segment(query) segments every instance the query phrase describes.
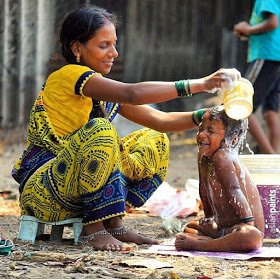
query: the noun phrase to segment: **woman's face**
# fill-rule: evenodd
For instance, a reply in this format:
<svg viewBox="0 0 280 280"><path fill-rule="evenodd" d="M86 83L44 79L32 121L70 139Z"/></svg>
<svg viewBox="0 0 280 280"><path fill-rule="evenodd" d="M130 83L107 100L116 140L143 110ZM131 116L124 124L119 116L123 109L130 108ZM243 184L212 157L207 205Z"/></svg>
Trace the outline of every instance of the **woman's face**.
<svg viewBox="0 0 280 280"><path fill-rule="evenodd" d="M117 39L115 26L111 22L107 21L105 25L96 31L95 35L90 40L83 44L80 44L80 53L81 63L102 74L108 74L111 70L114 60L118 55L118 53L116 49L116 45Z"/></svg>
<svg viewBox="0 0 280 280"><path fill-rule="evenodd" d="M199 127L199 130L196 137L197 142L199 149L200 154L204 156L210 156L214 154L217 150L221 148L221 143L225 136L225 131L223 123L220 121L215 119L210 121L209 116L210 116L209 112L206 112L203 117L202 122Z"/></svg>

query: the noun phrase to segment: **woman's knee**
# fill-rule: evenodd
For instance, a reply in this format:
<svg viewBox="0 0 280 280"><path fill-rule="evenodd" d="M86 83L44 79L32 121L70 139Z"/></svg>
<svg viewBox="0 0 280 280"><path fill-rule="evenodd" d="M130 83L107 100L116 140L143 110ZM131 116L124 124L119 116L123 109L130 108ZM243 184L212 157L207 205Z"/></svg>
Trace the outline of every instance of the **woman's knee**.
<svg viewBox="0 0 280 280"><path fill-rule="evenodd" d="M154 139L155 144L156 142L157 149L160 153L169 154L169 139L166 133L164 133L150 129L148 129L148 136L150 139Z"/></svg>
<svg viewBox="0 0 280 280"><path fill-rule="evenodd" d="M169 146L169 139L166 133L161 133L160 135L162 139L162 141L168 148Z"/></svg>
<svg viewBox="0 0 280 280"><path fill-rule="evenodd" d="M110 121L104 118L93 118L95 119L91 119L87 124L86 123L82 129L85 131L89 133L95 133L103 131L109 131L107 132L114 131L115 133L115 127L112 125Z"/></svg>
<svg viewBox="0 0 280 280"><path fill-rule="evenodd" d="M161 132L151 129L147 128L147 133L151 135L154 138L160 139L162 143L166 143L164 144L169 145L169 139L166 133Z"/></svg>
<svg viewBox="0 0 280 280"><path fill-rule="evenodd" d="M90 120L87 124L78 131L78 136L80 139L81 143L87 142L87 143L91 141L99 142L103 141L107 141L109 143L113 142L114 143L118 138L118 134L115 127L110 123L110 121L104 118L97 118Z"/></svg>
<svg viewBox="0 0 280 280"><path fill-rule="evenodd" d="M117 132L115 128L107 119L101 118L96 118L91 120L73 135L69 141L67 145L59 155L56 161L58 162L65 159L70 162L75 164L88 157L91 158L95 156L106 161L117 156L120 148L120 139Z"/></svg>

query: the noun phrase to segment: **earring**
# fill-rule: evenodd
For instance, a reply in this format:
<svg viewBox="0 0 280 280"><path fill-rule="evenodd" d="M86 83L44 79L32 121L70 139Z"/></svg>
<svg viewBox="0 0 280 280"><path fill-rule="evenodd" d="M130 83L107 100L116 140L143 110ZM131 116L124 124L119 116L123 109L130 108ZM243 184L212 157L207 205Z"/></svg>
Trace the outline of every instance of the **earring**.
<svg viewBox="0 0 280 280"><path fill-rule="evenodd" d="M77 54L76 59L76 61L79 65L80 61L80 54Z"/></svg>

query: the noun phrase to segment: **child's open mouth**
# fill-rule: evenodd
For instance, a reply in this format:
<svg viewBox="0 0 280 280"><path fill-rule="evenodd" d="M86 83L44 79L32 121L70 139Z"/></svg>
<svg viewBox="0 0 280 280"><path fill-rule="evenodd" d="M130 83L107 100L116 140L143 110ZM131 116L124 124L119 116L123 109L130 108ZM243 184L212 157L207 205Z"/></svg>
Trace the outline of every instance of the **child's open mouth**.
<svg viewBox="0 0 280 280"><path fill-rule="evenodd" d="M208 145L210 144L206 143L199 142L198 145L201 146L210 146Z"/></svg>

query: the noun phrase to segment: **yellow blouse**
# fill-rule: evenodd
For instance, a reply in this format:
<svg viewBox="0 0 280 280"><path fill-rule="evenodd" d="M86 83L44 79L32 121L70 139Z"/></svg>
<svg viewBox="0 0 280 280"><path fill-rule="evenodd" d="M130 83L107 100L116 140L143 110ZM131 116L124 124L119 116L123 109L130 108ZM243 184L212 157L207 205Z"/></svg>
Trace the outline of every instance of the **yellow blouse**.
<svg viewBox="0 0 280 280"><path fill-rule="evenodd" d="M92 109L92 98L84 96L82 91L85 84L90 77L101 74L95 72L88 67L79 65L69 64L52 73L48 78L43 89L42 95L44 107L56 134L60 137L71 133L79 129L88 122L90 113Z"/></svg>

